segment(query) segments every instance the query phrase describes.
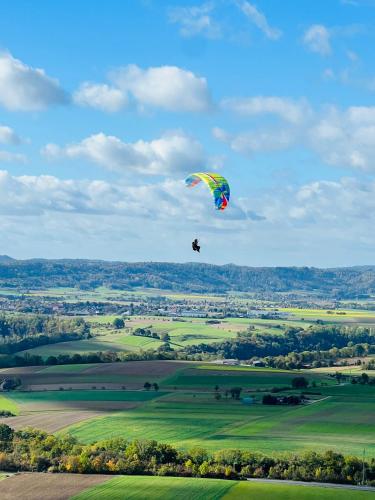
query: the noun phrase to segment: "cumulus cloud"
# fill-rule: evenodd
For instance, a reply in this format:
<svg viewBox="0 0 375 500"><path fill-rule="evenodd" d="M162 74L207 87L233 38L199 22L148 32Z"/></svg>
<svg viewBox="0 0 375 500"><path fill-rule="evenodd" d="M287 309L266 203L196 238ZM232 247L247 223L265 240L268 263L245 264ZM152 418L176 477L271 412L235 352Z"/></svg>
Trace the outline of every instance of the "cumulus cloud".
<svg viewBox="0 0 375 500"><path fill-rule="evenodd" d="M52 105L63 104L67 102L67 96L60 86L58 80L52 78L47 75L43 69L34 68L29 66L17 59L13 58L11 54L7 53L0 53L0 105L12 111L33 111L42 110Z"/></svg>
<svg viewBox="0 0 375 500"><path fill-rule="evenodd" d="M375 222L375 181L365 182L352 178L343 178L337 181L314 181L298 187L289 187L276 193L269 194L263 199L257 202L262 206L262 210L268 221L276 223L288 221L288 224L311 224L323 226L329 225L333 228L348 227L352 224Z"/></svg>
<svg viewBox="0 0 375 500"><path fill-rule="evenodd" d="M143 69L135 65L129 65L113 71L109 76L112 85L85 82L74 94L74 100L78 105L89 106L107 111L118 111L126 105L130 97L141 110L148 107L177 112L201 112L208 111L212 106L211 98L206 79L195 75L190 71L174 66L162 66Z"/></svg>
<svg viewBox="0 0 375 500"><path fill-rule="evenodd" d="M208 2L199 6L185 7L173 7L168 9L168 17L170 22L176 24L180 24L180 34L184 37L191 37L199 35L212 39L221 37L221 30L219 25L212 19L212 11L214 10L215 6L213 2Z"/></svg>
<svg viewBox="0 0 375 500"><path fill-rule="evenodd" d="M369 171L375 171L375 107L361 107L350 107L344 111L340 111L333 107L328 110L323 117L318 119L314 125L307 131L307 139L313 149L318 152L324 161L329 164L337 166L347 166Z"/></svg>
<svg viewBox="0 0 375 500"><path fill-rule="evenodd" d="M236 3L245 16L259 29L266 35L266 37L272 40L276 40L280 38L282 34L281 30L276 28L272 28L269 24L266 17L262 12L258 10L256 6L247 1L242 1L238 0Z"/></svg>
<svg viewBox="0 0 375 500"><path fill-rule="evenodd" d="M73 95L74 102L79 106L90 107L109 112L115 112L121 110L127 103L127 95L123 93L120 89L114 88L106 84L97 84L88 82L84 82L80 87Z"/></svg>
<svg viewBox="0 0 375 500"><path fill-rule="evenodd" d="M19 145L22 141L21 139L13 129L8 126L2 125L0 125L0 144L15 145Z"/></svg>
<svg viewBox="0 0 375 500"><path fill-rule="evenodd" d="M144 218L169 222L173 225L177 217L181 220L189 220L210 225L210 221L207 221L207 214L211 214L210 218L212 227L228 220L241 220L246 219L246 212L240 206L233 203L232 210L218 216L214 209L213 202L209 193L205 188L187 189L183 180L174 180L168 179L158 183L138 185L131 185L122 182L112 183L100 180L63 180L53 176L44 175L38 176L13 176L9 172L0 170L0 215L26 215L31 216L57 212L75 214L108 215L123 216L129 218Z"/></svg>
<svg viewBox="0 0 375 500"><path fill-rule="evenodd" d="M307 115L311 113L310 107L305 99L298 101L286 98L271 96L273 97L256 96L256 97L224 99L221 104L222 107L238 114L246 116L252 116L264 114L273 114L278 116L284 120L295 124L305 120Z"/></svg>
<svg viewBox="0 0 375 500"><path fill-rule="evenodd" d="M330 31L323 25L319 24L316 24L309 27L305 32L303 38L303 42L310 51L317 53L323 56L330 55L332 50L330 41L331 37Z"/></svg>
<svg viewBox="0 0 375 500"><path fill-rule="evenodd" d="M367 106L354 106L341 110L333 106L328 107L319 112L314 111L306 102L299 108L280 100L273 98L269 101L265 98L260 100L250 98L248 99L230 101L230 109L246 114L250 117L259 113L270 113L277 114L288 123L281 129L273 124L260 128L253 126L250 130L233 134L219 127L215 127L212 131L214 137L220 141L228 144L234 151L249 155L257 153L287 149L297 145L302 146L315 152L327 164L342 167L348 167L371 172L375 172L375 107Z"/></svg>
<svg viewBox="0 0 375 500"><path fill-rule="evenodd" d="M216 126L212 131L214 137L220 141L229 145L233 151L247 155L251 155L257 153L284 150L296 144L297 138L295 131L291 129L269 129L259 130L259 129L236 134L231 134Z"/></svg>
<svg viewBox="0 0 375 500"><path fill-rule="evenodd" d="M157 107L169 111L185 111L198 112L207 111L211 106L211 100L206 79L198 76L191 72L175 66L171 66L151 67L147 69L143 69L135 65L130 65L113 72L111 76L114 82L119 88L125 92L129 92L140 105L145 106Z"/></svg>
<svg viewBox="0 0 375 500"><path fill-rule="evenodd" d="M84 158L105 168L126 174L136 172L148 175L165 175L187 173L191 170L203 167L206 162L204 150L198 141L180 131L174 131L166 134L159 138L149 142L141 140L134 143L127 143L114 136L108 136L102 133L93 135L76 144L69 145L62 147L52 144L48 144L43 148L42 153L51 160L62 157L71 158Z"/></svg>
<svg viewBox="0 0 375 500"><path fill-rule="evenodd" d="M131 185L122 181L114 183L100 180L63 180L53 176L15 176L0 170L0 233L4 250L21 257L35 256L66 257L77 257L77 247L81 248L82 257L133 259L190 259L190 235L186 233L186 227L199 236L210 253L210 261L235 261L249 264L248 247L252 247L251 263L255 265L310 264L352 264L353 239L357 254L364 261L372 255L375 238L372 228L375 222L375 181L362 182L357 179L346 178L336 181L316 181L297 186L288 186L251 195L247 198L234 197L229 209L221 213L214 210L211 196L203 185L188 190L182 181L172 180L142 185ZM218 234L230 234L232 245L222 247L216 254ZM27 255L19 250L28 247ZM152 241L152 255L149 251Z"/></svg>

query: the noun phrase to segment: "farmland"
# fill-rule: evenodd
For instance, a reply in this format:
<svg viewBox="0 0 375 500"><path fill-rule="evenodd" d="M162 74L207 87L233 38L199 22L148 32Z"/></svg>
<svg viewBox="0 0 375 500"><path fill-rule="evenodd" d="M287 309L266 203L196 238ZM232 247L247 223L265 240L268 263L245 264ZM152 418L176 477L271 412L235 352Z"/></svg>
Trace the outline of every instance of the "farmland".
<svg viewBox="0 0 375 500"><path fill-rule="evenodd" d="M246 498L254 498L267 500L271 498L277 498L281 500L290 500L331 499L333 496L339 500L355 500L370 498L371 492L355 491L347 489L342 490L330 488L311 487L291 485L267 484L249 482L227 481L223 480L179 478L147 477L132 476L134 477L118 477L95 486L75 496L73 500L83 500L108 498L119 500L123 498L124 490L126 491L126 498L137 500L147 498L171 500L193 498L199 500L234 500Z"/></svg>
<svg viewBox="0 0 375 500"><path fill-rule="evenodd" d="M20 368L21 387L29 390L16 391L0 399L0 409L12 408L21 415L10 420L16 427L39 424L43 428L68 432L84 443L115 437L134 439L154 439L188 449L194 446L202 446L210 450L225 448L239 448L268 453L300 452L315 449L324 450L331 449L360 456L365 446L367 456L375 456L373 417L375 410L375 386L340 384L327 374L310 371L296 371L181 362L145 361L112 364L78 365L69 370L68 366L45 367L38 370ZM293 407L261 405L262 394L276 387L289 388L293 377L302 375L315 387L307 405ZM245 405L231 398L228 392L233 387L241 387L245 396L252 396L255 404ZM146 381L159 383L158 391L144 391L143 386ZM50 426L47 416L58 421L58 425ZM220 394L220 400L215 399L215 391ZM75 416L74 411L80 412L80 417ZM293 394L291 388L285 393Z"/></svg>
<svg viewBox="0 0 375 500"><path fill-rule="evenodd" d="M365 500L371 498L372 493L348 488L290 485L292 484L274 484L257 482L188 478L135 476L120 476L114 477L101 475L44 474L39 473L21 474L8 477L2 477L2 499L7 500L13 500L15 490L19 496L31 500L43 500L51 498L50 491L54 490L54 500L100 500L105 499L122 500L126 490L126 498L130 500L143 500L148 497L157 500L187 500L191 498L198 500L237 500L245 498L256 498L262 500L273 498L281 500L312 500L318 498L324 500L329 500L333 497L338 500Z"/></svg>

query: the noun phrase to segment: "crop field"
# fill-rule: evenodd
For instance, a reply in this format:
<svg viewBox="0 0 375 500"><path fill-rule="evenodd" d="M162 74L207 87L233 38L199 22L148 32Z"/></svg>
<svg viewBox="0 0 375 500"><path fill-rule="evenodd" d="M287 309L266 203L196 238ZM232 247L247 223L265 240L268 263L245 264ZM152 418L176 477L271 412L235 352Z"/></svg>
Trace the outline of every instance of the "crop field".
<svg viewBox="0 0 375 500"><path fill-rule="evenodd" d="M170 387L200 390L211 390L217 385L222 388L229 388L237 386L249 389L266 388L270 389L274 386L285 386L290 385L293 378L303 373L298 371L284 371L280 370L239 367L201 365L197 367L187 369L176 373L163 381L163 387ZM307 378L318 383L334 383L331 379L318 374L307 374L303 372Z"/></svg>
<svg viewBox="0 0 375 500"><path fill-rule="evenodd" d="M375 311L361 310L333 310L311 309L285 308L280 308L280 312L285 312L291 315L291 317L300 319L303 318L308 321L315 321L320 319L328 323L346 323L369 324L375 324Z"/></svg>
<svg viewBox="0 0 375 500"><path fill-rule="evenodd" d="M75 496L72 500L97 500L107 498L114 500L122 500L126 490L126 498L130 500L142 500L146 498L169 500L188 500L192 498L196 500L241 500L245 498L254 498L262 500L273 498L280 500L310 500L320 499L355 500L370 499L371 492L343 489L262 483L258 482L187 478L163 477L131 476L119 476L84 491Z"/></svg>
<svg viewBox="0 0 375 500"><path fill-rule="evenodd" d="M1 500L13 500L20 498L27 500L50 500L52 491L54 500L66 500L77 494L81 491L108 480L108 476L99 474L95 475L53 474L37 473L22 473L6 477L1 483Z"/></svg>
<svg viewBox="0 0 375 500"><path fill-rule="evenodd" d="M8 411L16 415L19 413L19 407L12 399L8 398L3 395L0 394L0 410L3 410Z"/></svg>
<svg viewBox="0 0 375 500"><path fill-rule="evenodd" d="M38 367L38 371L30 367L15 368L4 371L7 375L10 370L13 377L21 378L22 390L53 390L77 388L98 389L103 387L117 389L138 389L142 389L145 382L149 381L150 383L159 382L169 376L189 366L193 366L198 363L190 362L168 361L140 361L136 362L111 363L66 365L59 365L47 367Z"/></svg>
<svg viewBox="0 0 375 500"><path fill-rule="evenodd" d="M54 391L32 392L14 392L11 397L18 403L24 404L30 402L34 404L47 402L69 402L102 401L147 401L164 394L159 392L153 391L93 391L95 390L81 391L72 390L70 391Z"/></svg>
<svg viewBox="0 0 375 500"><path fill-rule="evenodd" d="M314 375L309 379L316 382L315 394L310 396L310 403L302 406L270 406L261 404L262 393L275 386L288 386L297 372L270 371L266 369L250 370L242 372L238 369L210 370L203 364L203 368L186 368L161 382L161 389L169 393L127 410L70 426L67 430L86 444L95 440L121 436L130 439L155 439L162 442L168 442L185 449L199 445L213 451L223 448L238 448L269 453L298 452L316 449L323 450L332 449L350 454L361 455L364 447L368 456L375 456L375 428L372 423L375 410L375 388L371 386L335 385L331 378ZM246 405L232 399L224 392L234 386L243 387L255 400L254 404ZM222 398L218 402L214 396L214 388L217 383Z"/></svg>
<svg viewBox="0 0 375 500"><path fill-rule="evenodd" d="M17 428L24 422L65 433L69 432L85 443L119 436L130 439L152 439L173 444L184 450L198 445L211 450L226 448L239 448L268 453L301 452L307 450L333 450L360 456L365 448L367 457L375 457L375 428L372 421L375 410L375 387L368 385L339 384L329 375L307 371L287 371L271 369L178 362L136 362L87 365L87 368L69 372L54 366L20 376L31 386L44 380L46 390L57 384L69 385L89 380L96 380L95 389L89 386L86 390L51 390L15 391L2 397L4 409L10 405L19 412L20 417L12 417ZM300 406L270 406L261 404L263 394L275 387L285 387L283 394L300 393L290 389L292 378L302 375L315 384L308 404ZM252 396L253 404L246 405L231 398L229 391L231 387L242 387L242 396ZM121 380L127 390L102 390L103 380ZM142 384L146 381L159 383L159 391L145 391ZM221 400L216 400L214 388L217 384ZM81 415L75 420L74 410ZM57 419L56 427L52 422Z"/></svg>

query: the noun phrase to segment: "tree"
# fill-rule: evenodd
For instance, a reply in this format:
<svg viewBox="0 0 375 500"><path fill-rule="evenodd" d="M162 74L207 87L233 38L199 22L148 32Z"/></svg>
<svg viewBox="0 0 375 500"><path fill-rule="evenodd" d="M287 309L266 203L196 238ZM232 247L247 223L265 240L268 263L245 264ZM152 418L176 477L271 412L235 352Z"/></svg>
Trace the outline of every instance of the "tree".
<svg viewBox="0 0 375 500"><path fill-rule="evenodd" d="M262 403L265 405L277 405L278 402L277 397L273 396L270 394L265 394L262 399Z"/></svg>
<svg viewBox="0 0 375 500"><path fill-rule="evenodd" d="M292 387L295 389L307 388L309 384L308 380L304 377L300 376L302 377L296 377L292 379Z"/></svg>
<svg viewBox="0 0 375 500"><path fill-rule="evenodd" d="M159 389L159 385L157 383L153 383L152 385L155 391L158 391Z"/></svg>
<svg viewBox="0 0 375 500"><path fill-rule="evenodd" d="M7 444L13 439L14 432L12 428L5 424L0 424L0 445L4 443Z"/></svg>
<svg viewBox="0 0 375 500"><path fill-rule="evenodd" d="M149 391L151 387L151 384L149 382L145 382L144 387L147 391Z"/></svg>
<svg viewBox="0 0 375 500"><path fill-rule="evenodd" d="M123 329L125 327L125 323L123 319L121 318L115 318L112 323L114 328L117 329Z"/></svg>
<svg viewBox="0 0 375 500"><path fill-rule="evenodd" d="M232 399L240 400L240 395L242 391L242 388L238 387L233 387L235 388L231 388L230 391Z"/></svg>
<svg viewBox="0 0 375 500"><path fill-rule="evenodd" d="M165 333L161 335L161 340L164 342L169 343L171 339L169 334L167 333Z"/></svg>

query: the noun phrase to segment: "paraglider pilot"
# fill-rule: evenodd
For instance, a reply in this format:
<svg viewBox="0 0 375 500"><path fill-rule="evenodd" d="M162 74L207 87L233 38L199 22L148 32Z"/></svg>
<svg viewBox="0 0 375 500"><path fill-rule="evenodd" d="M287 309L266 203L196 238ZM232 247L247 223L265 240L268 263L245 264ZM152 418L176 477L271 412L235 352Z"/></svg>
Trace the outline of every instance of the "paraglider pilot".
<svg viewBox="0 0 375 500"><path fill-rule="evenodd" d="M198 244L198 239L195 239L192 243L192 247L193 251L197 251L199 254L200 250L200 246Z"/></svg>

